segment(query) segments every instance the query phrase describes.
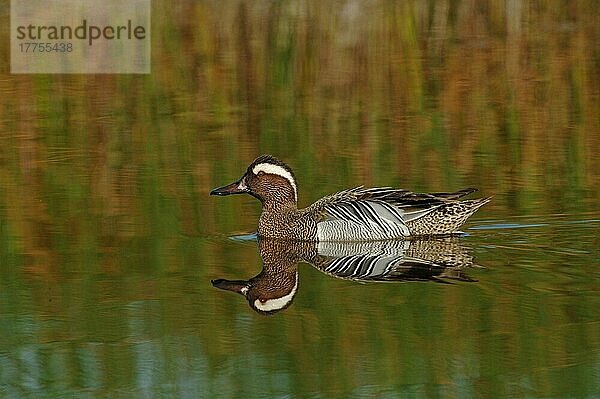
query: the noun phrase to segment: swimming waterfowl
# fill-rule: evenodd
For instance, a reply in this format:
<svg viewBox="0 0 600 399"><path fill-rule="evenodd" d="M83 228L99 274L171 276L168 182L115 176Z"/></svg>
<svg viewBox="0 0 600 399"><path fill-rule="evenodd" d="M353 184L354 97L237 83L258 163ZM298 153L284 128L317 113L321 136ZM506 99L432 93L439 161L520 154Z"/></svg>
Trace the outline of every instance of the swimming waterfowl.
<svg viewBox="0 0 600 399"><path fill-rule="evenodd" d="M242 177L231 184L211 190L212 195L250 194L262 202L262 211L258 225L258 235L262 237L291 240L312 241L368 241L410 238L420 236L446 235L459 233L458 228L478 209L491 200L491 197L469 200L458 199L477 190L472 187L451 193L416 193L402 189L386 187L369 188L359 187L345 190L322 198L304 209L297 209L298 191L295 175L289 166L271 155L262 155L251 163Z"/></svg>
<svg viewBox="0 0 600 399"><path fill-rule="evenodd" d="M211 280L213 287L238 293L245 297L250 307L259 314L270 315L290 307L299 289L298 263L305 262L331 277L359 282L401 282L416 281L449 284L454 281L469 282L476 281L466 274L469 269L476 266L468 248L456 237L444 237L419 240L393 240L370 242L318 242L281 240L265 238L258 239L258 245L263 268L257 275L246 280L230 280L222 278Z"/></svg>

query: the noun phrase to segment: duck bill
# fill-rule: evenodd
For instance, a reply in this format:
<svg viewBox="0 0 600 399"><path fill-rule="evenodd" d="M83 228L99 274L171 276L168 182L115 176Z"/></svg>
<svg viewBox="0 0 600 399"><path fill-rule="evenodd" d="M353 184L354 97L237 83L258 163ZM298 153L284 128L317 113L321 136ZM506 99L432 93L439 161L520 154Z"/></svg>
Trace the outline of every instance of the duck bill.
<svg viewBox="0 0 600 399"><path fill-rule="evenodd" d="M228 185L213 189L210 193L210 195L216 195L223 196L227 195L247 193L248 191L243 178L243 177L238 180Z"/></svg>
<svg viewBox="0 0 600 399"><path fill-rule="evenodd" d="M224 290L235 292L244 295L249 290L249 285L248 281L237 280L216 279L211 281L212 285L217 288Z"/></svg>

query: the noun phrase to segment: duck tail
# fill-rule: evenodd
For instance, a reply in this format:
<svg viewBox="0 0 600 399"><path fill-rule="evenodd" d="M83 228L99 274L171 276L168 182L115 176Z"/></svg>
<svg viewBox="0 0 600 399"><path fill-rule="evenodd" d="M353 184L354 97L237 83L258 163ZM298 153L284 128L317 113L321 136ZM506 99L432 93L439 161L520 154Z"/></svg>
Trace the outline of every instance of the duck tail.
<svg viewBox="0 0 600 399"><path fill-rule="evenodd" d="M447 199L458 199L465 196L477 191L479 190L476 188L466 188L455 192L449 193L444 192L440 193L432 193L431 195L433 196L442 198Z"/></svg>

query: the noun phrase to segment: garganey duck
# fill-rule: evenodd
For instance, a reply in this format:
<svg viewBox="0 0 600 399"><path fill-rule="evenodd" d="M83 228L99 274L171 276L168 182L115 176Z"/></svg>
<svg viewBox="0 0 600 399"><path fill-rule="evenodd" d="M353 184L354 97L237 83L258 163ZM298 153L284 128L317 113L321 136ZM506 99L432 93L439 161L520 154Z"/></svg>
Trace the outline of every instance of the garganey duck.
<svg viewBox="0 0 600 399"><path fill-rule="evenodd" d="M476 266L468 248L461 243L456 236L421 240L392 240L372 242L318 242L281 240L261 238L257 241L262 261L262 270L255 276L245 280L214 279L211 284L217 288L239 293L244 296L251 308L260 314L269 315L280 311L290 306L299 289L298 263L305 262L331 277L359 282L402 282L417 281L449 284L455 281L466 282L475 282L465 273L471 268Z"/></svg>
<svg viewBox="0 0 600 399"><path fill-rule="evenodd" d="M458 228L479 208L490 201L491 197L459 201L458 199L477 190L470 187L453 193L415 193L406 190L386 187L370 188L358 187L342 191L325 197L303 209L298 209L297 205L298 193L296 179L290 167L281 161L270 155L263 155L254 160L240 179L228 185L211 190L211 195L250 194L262 202L262 211L258 225L258 235L262 237L291 240L312 241L370 241L394 239L403 239L420 236L446 235L459 233Z"/></svg>

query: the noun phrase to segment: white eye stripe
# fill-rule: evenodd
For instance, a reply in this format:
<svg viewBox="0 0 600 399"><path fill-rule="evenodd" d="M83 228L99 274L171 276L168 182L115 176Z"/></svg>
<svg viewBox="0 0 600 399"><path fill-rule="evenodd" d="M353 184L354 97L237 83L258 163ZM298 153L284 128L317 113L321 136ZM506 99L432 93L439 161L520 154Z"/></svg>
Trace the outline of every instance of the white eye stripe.
<svg viewBox="0 0 600 399"><path fill-rule="evenodd" d="M284 178L289 182L293 189L294 193L294 197L297 202L297 189L296 184L294 178L290 172L281 166L268 163L261 163L253 166L252 172L256 175L261 171L265 173L277 175Z"/></svg>
<svg viewBox="0 0 600 399"><path fill-rule="evenodd" d="M254 305L259 310L268 312L269 311L277 310L281 309L289 303L294 297L296 293L298 286L298 279L296 275L295 284L291 291L286 295L279 298L269 299L263 302L258 299L255 300Z"/></svg>

